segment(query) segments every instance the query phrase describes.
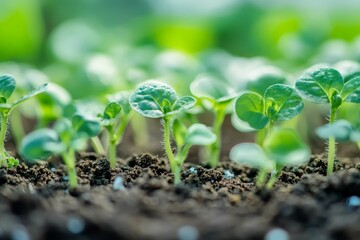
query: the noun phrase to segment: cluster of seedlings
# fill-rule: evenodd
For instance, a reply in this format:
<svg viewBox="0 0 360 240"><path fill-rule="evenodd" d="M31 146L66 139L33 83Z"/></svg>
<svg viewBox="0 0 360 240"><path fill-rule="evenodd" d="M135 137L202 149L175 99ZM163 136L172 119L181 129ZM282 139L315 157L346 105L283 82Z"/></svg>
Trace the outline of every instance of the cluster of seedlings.
<svg viewBox="0 0 360 240"><path fill-rule="evenodd" d="M19 147L19 153L25 160L46 160L54 156L60 156L67 167L70 189L77 186L75 151L85 150L89 142L93 143L94 149L101 153L106 149L111 169L116 168L117 148L129 123L136 114L148 118L160 119L163 127L163 144L173 176L173 181L176 185L181 182L181 170L192 146L197 145L203 146L202 160L207 162L210 167L216 167L220 159L221 141L221 129L226 115L231 114L232 122L236 129L256 132L256 143L241 143L234 146L229 154L230 160L258 169L257 183L259 187L271 188L285 166L296 166L306 163L310 158L310 148L302 139L294 126L299 121L301 112L306 106L306 101L330 106L329 123L317 129L315 133L328 141L328 175L333 172L336 141L354 141L360 146L360 122L343 119L335 122L336 116L342 106L345 112L360 108L355 104L360 102L360 71L345 64L344 65L314 67L295 80L293 88L283 76L272 75L265 71L240 88L219 80L213 75L201 75L188 86L192 96L179 96L171 86L162 82L150 80L142 83L132 92L121 92L109 97L105 107L73 101L70 105L71 100L63 102L60 113L55 110L63 98L65 89L52 91L60 86L44 84L31 91L23 97L10 104L8 100L15 89L15 79L10 75L0 75L0 110L1 120L0 143L0 165L4 167L13 167L19 162L5 151L4 145L8 116L13 109L25 100L39 94L34 108L43 116L53 116L35 130L23 138ZM206 110L212 112L214 117L212 127L199 123L197 116ZM349 102L352 106L348 107Z"/></svg>

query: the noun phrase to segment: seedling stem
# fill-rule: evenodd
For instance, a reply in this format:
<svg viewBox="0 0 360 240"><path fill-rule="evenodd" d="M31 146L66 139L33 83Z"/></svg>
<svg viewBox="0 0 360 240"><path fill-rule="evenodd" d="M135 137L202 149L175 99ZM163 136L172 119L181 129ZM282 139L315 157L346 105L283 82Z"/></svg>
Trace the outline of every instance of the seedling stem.
<svg viewBox="0 0 360 240"><path fill-rule="evenodd" d="M327 175L330 175L333 171L335 155L336 147L335 136L334 138L333 136L329 138L328 145L328 162L327 171ZM336 117L337 107L331 107L330 114L329 124L333 124L335 120Z"/></svg>
<svg viewBox="0 0 360 240"><path fill-rule="evenodd" d="M72 189L76 187L77 185L77 180L75 162L75 151L72 149L68 149L68 151L62 154L61 153L62 158L66 165L68 169L69 185L70 189Z"/></svg>
<svg viewBox="0 0 360 240"><path fill-rule="evenodd" d="M0 166L8 167L6 156L5 146L5 141L7 125L8 114L5 109L2 111L1 112L1 121L0 138L0 158L1 156L0 162Z"/></svg>
<svg viewBox="0 0 360 240"><path fill-rule="evenodd" d="M214 120L213 131L217 138L217 141L212 144L209 146L210 150L209 163L212 168L215 168L217 165L220 157L221 141L221 128L224 120L225 114L225 109L222 107L218 107L216 112L215 110L215 116Z"/></svg>

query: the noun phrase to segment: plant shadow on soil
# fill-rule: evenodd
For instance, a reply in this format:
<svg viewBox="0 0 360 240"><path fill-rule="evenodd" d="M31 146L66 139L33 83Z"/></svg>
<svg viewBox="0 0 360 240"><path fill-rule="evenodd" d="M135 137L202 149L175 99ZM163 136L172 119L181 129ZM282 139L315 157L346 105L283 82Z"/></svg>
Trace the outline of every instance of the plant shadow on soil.
<svg viewBox="0 0 360 240"><path fill-rule="evenodd" d="M226 159L214 170L204 165L185 164L182 174L183 184L176 186L172 185L172 178L165 159L146 154L133 156L125 160L118 159L116 170L110 171L106 158L95 154L88 153L78 155L77 168L80 186L74 190L68 191L66 169L60 164L56 169L46 163L29 166L22 164L11 170L0 169L0 239L263 239L268 232L275 228L281 228L287 231L291 239L357 239L360 233L360 207L348 205L348 198L352 196L360 196L360 159L342 159L336 162L336 173L328 177L324 176L327 168L322 156L314 155L308 164L295 168L286 168L272 190L257 189L254 185L256 170L234 164ZM121 176L125 186L125 190L113 190L113 183L116 176Z"/></svg>

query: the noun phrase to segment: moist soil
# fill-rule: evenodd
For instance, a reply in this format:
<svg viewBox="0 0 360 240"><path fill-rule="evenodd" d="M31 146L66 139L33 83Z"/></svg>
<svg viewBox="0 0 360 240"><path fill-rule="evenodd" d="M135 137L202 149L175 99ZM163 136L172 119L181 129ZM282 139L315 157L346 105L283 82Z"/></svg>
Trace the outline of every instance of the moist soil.
<svg viewBox="0 0 360 240"><path fill-rule="evenodd" d="M148 154L136 155L126 159L119 159L115 170L110 170L106 157L89 153L78 155L77 169L80 187L68 191L66 168L53 162L28 166L23 163L13 169L0 169L0 239L24 240L33 239L171 239L189 240L202 239L265 239L280 240L285 239L281 234L288 234L290 239L360 239L360 202L348 200L353 196L360 196L360 159L356 158L337 160L335 166L336 172L329 177L325 176L326 166L323 155L314 155L308 164L295 168L286 168L275 185L271 190L257 188L254 183L256 179L256 170L234 164L227 159L223 159L218 168L212 169L205 165L185 164L182 174L183 183L174 187L172 177L165 159ZM114 181L119 175L125 184L123 189L114 190Z"/></svg>

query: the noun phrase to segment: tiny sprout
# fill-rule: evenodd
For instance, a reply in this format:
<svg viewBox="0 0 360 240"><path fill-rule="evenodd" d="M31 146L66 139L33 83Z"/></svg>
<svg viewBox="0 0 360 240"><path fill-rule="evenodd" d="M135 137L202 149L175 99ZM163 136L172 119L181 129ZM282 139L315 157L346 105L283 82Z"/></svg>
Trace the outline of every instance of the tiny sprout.
<svg viewBox="0 0 360 240"><path fill-rule="evenodd" d="M55 156L60 155L68 169L69 181L69 187L73 188L77 186L77 181L75 164L76 162L75 151L84 149L86 146L86 141L95 136L100 132L100 125L97 120L87 116L77 114L72 117L71 121L68 119L64 119L58 120L55 124L54 129L47 129L47 128L36 130L24 137L20 149L20 153L25 159L32 160L41 159L45 160L51 156Z"/></svg>
<svg viewBox="0 0 360 240"><path fill-rule="evenodd" d="M13 167L18 165L18 160L9 155L5 149L5 141L7 129L7 124L10 113L14 109L22 103L30 98L43 92L47 90L47 84L44 84L32 90L25 95L20 98L12 103L8 103L8 101L12 95L14 91L16 86L16 82L13 76L8 74L3 74L5 75L0 75L0 115L1 119L0 140L0 167Z"/></svg>
<svg viewBox="0 0 360 240"><path fill-rule="evenodd" d="M235 91L229 86L225 83L211 76L203 75L191 83L190 87L191 93L195 96L201 101L202 105L214 114L214 120L213 124L212 129L215 134L218 140L212 144L208 146L207 151L208 162L211 167L216 167L219 161L221 148L221 137L222 139L221 131L222 125L228 109L233 100L237 95Z"/></svg>
<svg viewBox="0 0 360 240"><path fill-rule="evenodd" d="M259 170L257 181L257 186L261 187L265 185L269 188L271 188L281 173L284 166L297 166L308 161L310 157L310 149L303 142L295 131L290 129L279 128L274 130L273 133L266 138L262 147L254 143L242 143L233 147L230 152L230 160L253 167ZM272 173L270 178L266 184L267 177L267 173Z"/></svg>
<svg viewBox="0 0 360 240"><path fill-rule="evenodd" d="M336 118L337 111L344 102L356 103L360 103L360 76L349 74L349 76L344 78L336 69L327 67L325 68L321 68L305 74L296 80L296 88L304 99L314 103L323 104L330 104L330 113L329 124L333 124ZM328 158L327 175L331 174L333 170L335 155L335 137L330 137L328 143Z"/></svg>
<svg viewBox="0 0 360 240"><path fill-rule="evenodd" d="M289 120L293 118L301 112L304 106L302 99L296 91L292 87L282 84L275 84L267 88L263 96L260 95L254 92L245 92L236 99L235 104L235 116L242 121L246 122L251 128L259 130L266 130L258 132L258 144L261 146L267 134L271 132L274 126L275 122Z"/></svg>
<svg viewBox="0 0 360 240"><path fill-rule="evenodd" d="M128 100L128 96L124 93L121 93L110 97L110 101L105 108L104 112L98 116L101 118L101 125L105 127L108 132L109 137L108 156L110 164L111 169L114 169L116 164L116 147L121 141L122 137L130 119L132 110Z"/></svg>
<svg viewBox="0 0 360 240"><path fill-rule="evenodd" d="M159 82L150 81L141 85L129 99L131 107L145 117L162 119L164 129L163 134L165 150L170 163L171 170L174 175L174 183L177 184L181 182L181 178L180 175L182 166L188 154L189 150L192 145L207 145L216 141L216 137L204 124L194 124L187 128L180 121L177 117L178 114L183 113L193 107L196 101L193 97L190 96L178 97L174 89L167 85ZM174 155L171 145L171 135L172 133L177 147L176 155Z"/></svg>

